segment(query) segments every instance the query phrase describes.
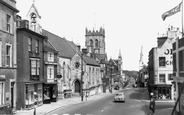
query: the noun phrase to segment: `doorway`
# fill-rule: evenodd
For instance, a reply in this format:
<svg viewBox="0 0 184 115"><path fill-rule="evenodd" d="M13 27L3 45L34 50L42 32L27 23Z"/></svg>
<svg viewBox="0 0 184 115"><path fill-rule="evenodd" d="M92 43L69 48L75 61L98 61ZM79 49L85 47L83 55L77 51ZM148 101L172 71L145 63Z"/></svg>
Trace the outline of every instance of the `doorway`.
<svg viewBox="0 0 184 115"><path fill-rule="evenodd" d="M75 93L80 93L80 89L81 89L80 85L80 81L77 79L74 84L75 84Z"/></svg>

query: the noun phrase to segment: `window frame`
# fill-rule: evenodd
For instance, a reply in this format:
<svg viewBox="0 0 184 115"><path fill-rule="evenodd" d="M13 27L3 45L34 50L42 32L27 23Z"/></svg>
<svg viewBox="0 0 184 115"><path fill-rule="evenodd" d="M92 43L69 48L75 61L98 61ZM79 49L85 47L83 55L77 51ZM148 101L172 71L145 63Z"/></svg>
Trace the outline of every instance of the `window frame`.
<svg viewBox="0 0 184 115"><path fill-rule="evenodd" d="M164 74L159 74L159 83L166 83L166 75ZM164 77L164 81L161 80L161 77ZM161 76L162 75L164 76Z"/></svg>
<svg viewBox="0 0 184 115"><path fill-rule="evenodd" d="M40 59L36 58L30 58L30 76L34 76L39 77L40 75L40 68L41 64L40 66L41 62L40 64ZM33 66L33 62L35 61L34 68ZM34 75L33 73L34 71Z"/></svg>
<svg viewBox="0 0 184 115"><path fill-rule="evenodd" d="M32 38L30 37L28 37L28 51L31 52L32 50Z"/></svg>
<svg viewBox="0 0 184 115"><path fill-rule="evenodd" d="M36 49L36 53L39 53L39 40L36 40L35 45Z"/></svg>
<svg viewBox="0 0 184 115"><path fill-rule="evenodd" d="M168 75L168 79L169 81L173 80L172 76L174 75L170 73Z"/></svg>
<svg viewBox="0 0 184 115"><path fill-rule="evenodd" d="M159 67L166 67L166 62L165 64L166 60L166 57L162 56L160 57L159 58ZM161 59L162 58L164 59Z"/></svg>
<svg viewBox="0 0 184 115"><path fill-rule="evenodd" d="M11 15L7 14L6 15L6 31L9 33L11 33Z"/></svg>
<svg viewBox="0 0 184 115"><path fill-rule="evenodd" d="M5 94L4 96L5 92L5 82L4 81L0 81L0 90L1 88L0 93L0 106L5 104L5 99L4 101L5 98Z"/></svg>
<svg viewBox="0 0 184 115"><path fill-rule="evenodd" d="M48 65L47 68L47 79L54 79L54 66Z"/></svg>
<svg viewBox="0 0 184 115"><path fill-rule="evenodd" d="M11 67L12 67L12 44L6 43L6 53L5 54L6 58L6 66ZM9 52L8 50L9 54L10 55L7 55L7 47L9 47ZM8 56L9 58L9 64L7 64L8 63L7 60L8 62L7 58Z"/></svg>
<svg viewBox="0 0 184 115"><path fill-rule="evenodd" d="M49 63L50 62L54 62L54 53L52 52L48 52L47 55Z"/></svg>

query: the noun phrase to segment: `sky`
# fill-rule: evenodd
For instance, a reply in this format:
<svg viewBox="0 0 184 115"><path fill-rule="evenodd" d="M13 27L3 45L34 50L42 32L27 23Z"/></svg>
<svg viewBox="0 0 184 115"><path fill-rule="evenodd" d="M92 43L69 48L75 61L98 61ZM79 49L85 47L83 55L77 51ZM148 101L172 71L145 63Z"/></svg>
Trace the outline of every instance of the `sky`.
<svg viewBox="0 0 184 115"><path fill-rule="evenodd" d="M85 48L85 28L92 30L98 30L102 27L105 28L105 33L106 51L108 58L118 59L119 52L121 52L122 57L123 61L123 70L139 70L139 63L141 48L142 45L143 49L143 60L146 65L148 61L148 53L152 48L157 46L157 36L164 34L169 26L179 27L180 31L182 27L181 24L181 12L173 15L174 16L167 17L165 21L162 20L161 15L165 12L173 8L179 4L182 0L51 0L34 0L36 6L41 17L40 23L43 29L47 30L61 37L65 37L66 39L74 42L75 43L80 44L82 48ZM17 2L16 6L19 11L18 15L25 19L26 16L33 2L33 0L16 0Z"/></svg>

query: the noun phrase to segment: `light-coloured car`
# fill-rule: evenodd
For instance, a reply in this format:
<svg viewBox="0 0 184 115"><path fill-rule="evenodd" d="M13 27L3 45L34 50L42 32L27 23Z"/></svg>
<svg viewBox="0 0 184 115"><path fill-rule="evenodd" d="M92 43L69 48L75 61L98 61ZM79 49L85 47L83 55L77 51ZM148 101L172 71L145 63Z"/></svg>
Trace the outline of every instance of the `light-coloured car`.
<svg viewBox="0 0 184 115"><path fill-rule="evenodd" d="M116 93L114 98L114 102L125 102L125 93L123 92L118 92L120 93Z"/></svg>

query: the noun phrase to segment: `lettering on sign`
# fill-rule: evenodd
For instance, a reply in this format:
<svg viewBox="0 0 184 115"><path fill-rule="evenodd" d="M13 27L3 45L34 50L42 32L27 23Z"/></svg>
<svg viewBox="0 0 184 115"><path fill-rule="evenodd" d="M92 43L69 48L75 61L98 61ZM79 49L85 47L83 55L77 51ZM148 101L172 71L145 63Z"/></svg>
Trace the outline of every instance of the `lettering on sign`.
<svg viewBox="0 0 184 115"><path fill-rule="evenodd" d="M167 50L163 53L166 55L172 55L172 49L165 49Z"/></svg>

